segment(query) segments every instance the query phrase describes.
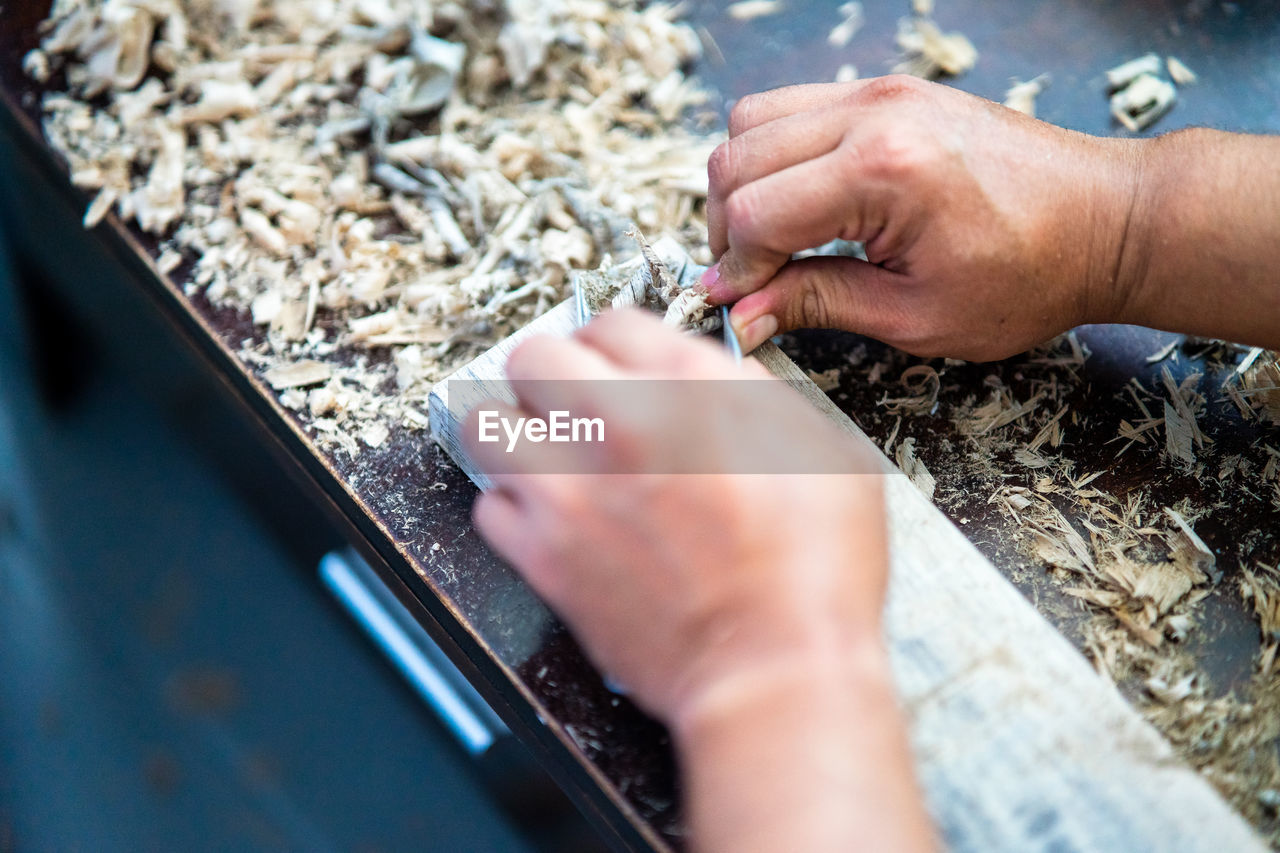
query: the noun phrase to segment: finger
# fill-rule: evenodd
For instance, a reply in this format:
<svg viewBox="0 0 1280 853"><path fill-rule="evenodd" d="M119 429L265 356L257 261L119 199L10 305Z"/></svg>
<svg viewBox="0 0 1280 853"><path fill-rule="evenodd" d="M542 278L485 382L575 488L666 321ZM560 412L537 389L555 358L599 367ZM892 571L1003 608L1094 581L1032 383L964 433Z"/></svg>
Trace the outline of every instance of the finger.
<svg viewBox="0 0 1280 853"><path fill-rule="evenodd" d="M725 208L729 249L703 279L714 303L731 302L766 285L794 253L825 244L834 239L867 240L879 226L871 211L888 209L889 186L864 183L858 168L858 153L850 146L842 145L829 154L782 170L741 187L730 196Z"/></svg>
<svg viewBox="0 0 1280 853"><path fill-rule="evenodd" d="M868 81L860 80L843 83L807 84L789 86L749 95L739 99L730 112L729 125L729 134L732 138L761 125L795 113L803 112L830 105L862 88Z"/></svg>
<svg viewBox="0 0 1280 853"><path fill-rule="evenodd" d="M709 187L706 207L710 247L714 256L719 257L727 249L727 236L723 214L724 202L731 193L743 185L802 162L819 157L833 150L840 142L848 126L847 112L829 106L786 116L750 129L718 146L712 153L708 162Z"/></svg>
<svg viewBox="0 0 1280 853"><path fill-rule="evenodd" d="M790 262L765 286L740 300L731 311L731 319L744 351L753 349L775 334L802 328L833 328L861 333L891 343L899 339L911 318L911 291L904 276L859 259L840 257L816 257Z"/></svg>
<svg viewBox="0 0 1280 853"><path fill-rule="evenodd" d="M661 376L672 374L694 362L717 355L714 343L681 333L662 323L655 315L633 308L605 312L575 333L576 339L600 354L621 370ZM732 364L725 352L725 359L730 368Z"/></svg>
<svg viewBox="0 0 1280 853"><path fill-rule="evenodd" d="M510 490L494 489L483 493L476 498L472 510L473 525L488 544L502 558L518 568L521 554L527 552L530 537L533 533L526 513L522 509L518 496Z"/></svg>
<svg viewBox="0 0 1280 853"><path fill-rule="evenodd" d="M573 339L536 336L527 339L513 350L506 365L506 374L521 407L529 413L545 418L552 409L570 409L585 408L590 393L587 387L595 381L622 378L603 356Z"/></svg>

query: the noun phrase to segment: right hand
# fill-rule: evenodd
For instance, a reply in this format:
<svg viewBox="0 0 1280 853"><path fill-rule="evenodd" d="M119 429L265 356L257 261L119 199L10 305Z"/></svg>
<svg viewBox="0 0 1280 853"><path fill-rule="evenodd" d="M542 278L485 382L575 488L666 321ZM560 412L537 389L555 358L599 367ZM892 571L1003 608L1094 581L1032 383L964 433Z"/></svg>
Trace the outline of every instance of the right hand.
<svg viewBox="0 0 1280 853"><path fill-rule="evenodd" d="M1084 322L1108 322L1123 313L1135 259L1126 250L1140 188L1142 140L1102 139L1064 130L958 90L909 77L893 76L850 83L796 86L745 97L733 108L729 138L710 158L708 212L711 250L720 260L703 278L716 303L734 302L732 320L745 348L752 349L777 332L806 327L838 328L863 333L918 355L990 360L1012 356ZM789 259L792 254L837 238L864 242L870 263L848 258Z"/></svg>

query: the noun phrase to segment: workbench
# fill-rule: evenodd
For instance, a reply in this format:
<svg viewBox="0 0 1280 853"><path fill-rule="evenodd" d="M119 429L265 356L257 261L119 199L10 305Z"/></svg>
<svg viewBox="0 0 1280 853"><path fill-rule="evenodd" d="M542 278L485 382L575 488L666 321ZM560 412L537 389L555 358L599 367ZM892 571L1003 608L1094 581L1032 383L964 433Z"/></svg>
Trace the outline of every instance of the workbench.
<svg viewBox="0 0 1280 853"><path fill-rule="evenodd" d="M22 156L10 165L5 202L18 249L58 287L71 294L95 286L95 274L68 261L88 255L121 270L259 428L258 433L296 477L296 499L316 501L609 840L626 850L680 846L678 795L668 735L624 698L607 689L563 627L476 535L469 519L476 488L420 431L396 430L381 448L352 457L324 452L236 355L242 341L262 335L247 316L213 307L199 292L184 293L181 266L170 278L157 271L154 240L110 216L92 233L77 224L88 199L69 185L63 165L40 138L38 91L21 71L21 58L34 44L45 3L8 8L0 28L0 127ZM939 0L937 18L944 28L965 31L982 53L976 68L953 84L998 101L1012 79L1051 73L1053 85L1038 99L1041 119L1095 135L1119 133L1107 111L1103 71L1146 51L1177 55L1201 77L1152 132L1199 124L1255 132L1280 131L1280 11L1263 4L1191 2L1102 3L1095 0ZM905 3L867 0L865 26L847 49L832 48L825 37L837 20L832 6L797 4L784 15L736 22L710 1L690 3L689 15L719 46L695 71L716 90L721 117L736 96L777 85L831 80L840 64L854 63L863 76L886 72L897 56L892 36ZM1157 473L1158 455L1134 453L1115 459L1116 446L1105 444L1129 411L1125 390L1132 378L1156 388L1166 366L1176 381L1205 367L1191 341L1175 348L1179 358L1147 362L1175 337L1134 327L1084 327L1077 337L1090 353L1069 403L1090 418L1064 445L1082 472L1101 471L1093 486L1121 495L1141 484L1170 505L1202 488L1197 479ZM1209 618L1188 642L1223 690L1249 677L1258 628L1235 594L1222 593L1241 566L1280 559L1276 507L1262 494L1200 520L1196 530L1215 551L1224 578L1203 606ZM1047 582L1015 542L1011 522L982 492L944 506L970 539L1025 592L1067 637L1079 643L1080 606ZM901 437L913 437L942 490L963 493L964 483L949 475L945 448L960 444L949 420L916 418L901 423ZM784 336L783 347L800 365L819 371L843 364L848 352L863 342L875 353L881 345L828 331ZM1244 420L1229 406L1212 404L1201 423L1220 458L1265 439L1269 428ZM876 414L877 394L847 373L831 398L873 437L883 442L894 420ZM1031 379L1015 359L1007 364L949 366L946 383L979 394L992 373L1020 394ZM62 233L72 252L23 240L35 233ZM14 198L15 186L39 187L38 195ZM1205 375L1204 387L1217 388L1223 376Z"/></svg>

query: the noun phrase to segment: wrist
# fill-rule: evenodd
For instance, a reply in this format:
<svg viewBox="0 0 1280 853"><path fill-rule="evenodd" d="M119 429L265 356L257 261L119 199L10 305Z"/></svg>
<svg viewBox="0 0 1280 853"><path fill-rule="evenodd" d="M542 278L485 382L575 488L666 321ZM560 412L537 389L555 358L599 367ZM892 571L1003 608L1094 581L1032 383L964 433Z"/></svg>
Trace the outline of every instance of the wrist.
<svg viewBox="0 0 1280 853"><path fill-rule="evenodd" d="M860 703L893 706L897 701L887 655L878 634L837 648L815 648L746 663L708 680L686 695L672 715L670 727L677 742L685 745L720 731L749 728L752 722L793 718L797 712L802 716L826 705L843 703L855 696Z"/></svg>
<svg viewBox="0 0 1280 853"><path fill-rule="evenodd" d="M1185 256L1187 249L1192 251L1203 229L1197 225L1209 205L1187 204L1185 200L1196 196L1185 192L1188 182L1206 167L1201 150L1210 131L1192 127L1152 139L1127 140L1132 149L1127 160L1129 175L1124 190L1128 198L1126 211L1115 230L1121 236L1117 251L1112 291L1105 315L1092 318L1091 322L1123 323L1174 330L1196 325L1195 318L1205 309L1199 296L1181 287L1194 265L1194 258Z"/></svg>
<svg viewBox="0 0 1280 853"><path fill-rule="evenodd" d="M1152 248L1158 236L1153 232L1157 224L1153 211L1158 209L1162 181L1163 157L1156 139L1099 139L1103 154L1093 172L1092 194L1096 202L1081 209L1089 218L1085 249L1090 255L1085 276L1086 302L1082 323L1143 323L1147 309L1146 299Z"/></svg>

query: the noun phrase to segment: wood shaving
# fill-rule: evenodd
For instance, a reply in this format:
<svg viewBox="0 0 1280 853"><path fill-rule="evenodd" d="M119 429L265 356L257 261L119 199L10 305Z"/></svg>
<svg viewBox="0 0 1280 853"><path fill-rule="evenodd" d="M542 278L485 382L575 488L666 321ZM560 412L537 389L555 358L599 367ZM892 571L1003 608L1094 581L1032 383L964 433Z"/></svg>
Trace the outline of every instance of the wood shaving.
<svg viewBox="0 0 1280 853"><path fill-rule="evenodd" d="M1168 73L1173 82L1180 86L1192 85L1198 82L1198 77L1195 73L1176 57L1169 55L1166 59L1166 65Z"/></svg>
<svg viewBox="0 0 1280 853"><path fill-rule="evenodd" d="M992 392L987 402L958 416L955 421L960 434L968 436L981 436L1034 413L1042 395L1037 395L1024 402L1020 402L1013 398L1008 388L998 385Z"/></svg>
<svg viewBox="0 0 1280 853"><path fill-rule="evenodd" d="M900 376L899 382L908 392L907 396L892 398L886 396L879 401L879 405L885 406L890 414L905 414L918 415L931 414L935 409L941 385L940 377L935 369L927 365L920 364L909 367Z"/></svg>
<svg viewBox="0 0 1280 853"><path fill-rule="evenodd" d="M1208 440L1200 428L1198 416L1205 406L1205 398L1195 390L1203 375L1199 373L1193 373L1187 376L1179 383L1175 383L1168 366L1161 368L1161 378L1169 398L1165 405L1165 415L1167 446L1177 445L1177 454L1170 450L1170 456L1186 462L1194 462L1194 454L1191 450L1191 445L1198 449L1203 448Z"/></svg>
<svg viewBox="0 0 1280 853"><path fill-rule="evenodd" d="M698 333L717 331L722 325L720 315L711 308L706 290L699 282L704 267L695 263L679 243L667 237L650 246L638 232L632 231L631 235L640 249L640 256L618 266L607 263L597 270L574 272L574 285L582 291L589 314L596 315L606 308L642 307L661 313L666 325Z"/></svg>
<svg viewBox="0 0 1280 853"><path fill-rule="evenodd" d="M824 371L820 371L808 370L807 373L809 377L819 389L824 392L828 392L839 387L841 372L839 368L832 368Z"/></svg>
<svg viewBox="0 0 1280 853"><path fill-rule="evenodd" d="M1193 439L1192 432L1194 421L1186 419L1169 403L1165 401L1163 422L1165 427L1166 452L1170 458L1189 464L1194 464L1196 460L1193 445Z"/></svg>
<svg viewBox="0 0 1280 853"><path fill-rule="evenodd" d="M1151 53L1128 61L1107 71L1106 76L1108 90L1113 92L1126 87L1143 75L1157 75L1161 68L1160 56Z"/></svg>
<svg viewBox="0 0 1280 853"><path fill-rule="evenodd" d="M1151 74L1140 74L1130 83L1111 96L1110 105L1113 117L1132 132L1140 132L1164 115L1173 105L1177 98L1176 88L1172 84Z"/></svg>
<svg viewBox="0 0 1280 853"><path fill-rule="evenodd" d="M1280 639L1280 574L1275 567L1260 566L1256 571L1245 569L1239 580L1240 592L1245 601L1251 602L1264 641L1273 642Z"/></svg>
<svg viewBox="0 0 1280 853"><path fill-rule="evenodd" d="M845 48L865 23L863 8L862 2L848 2L841 5L838 10L841 20L828 34L828 43L832 46L838 48Z"/></svg>
<svg viewBox="0 0 1280 853"><path fill-rule="evenodd" d="M1110 109L1114 119L1132 132L1141 132L1170 110L1179 96L1175 85L1191 85L1197 81L1196 75L1175 57L1168 56L1163 63L1158 55L1150 53L1124 63L1106 72L1108 91L1112 93L1110 99ZM1159 76L1165 68L1172 83Z"/></svg>
<svg viewBox="0 0 1280 853"><path fill-rule="evenodd" d="M1243 370L1237 371L1240 377L1239 395L1251 408L1268 421L1274 424L1280 424L1280 362L1275 353L1251 352L1249 357L1242 364Z"/></svg>
<svg viewBox="0 0 1280 853"><path fill-rule="evenodd" d="M1042 74L1029 81L1023 82L1015 79L1006 93L1004 101L1005 106L1034 118L1036 114L1036 99L1047 87L1050 81L1049 75Z"/></svg>
<svg viewBox="0 0 1280 853"><path fill-rule="evenodd" d="M777 14L783 11L784 5L780 0L740 0L731 4L725 9L731 18L742 21L748 21Z"/></svg>
<svg viewBox="0 0 1280 853"><path fill-rule="evenodd" d="M899 23L896 43L905 56L894 68L895 72L909 74L926 79L935 79L943 75L956 76L964 73L973 68L978 58L978 52L970 40L960 32L944 34L931 18L922 16L903 18Z"/></svg>
<svg viewBox="0 0 1280 853"><path fill-rule="evenodd" d="M302 360L288 364L281 364L264 371L263 376L272 387L279 390L315 385L328 381L333 372L328 365L312 360Z"/></svg>
<svg viewBox="0 0 1280 853"><path fill-rule="evenodd" d="M915 454L915 438L905 438L898 445L894 456L898 466L917 488L932 502L937 481Z"/></svg>
<svg viewBox="0 0 1280 853"><path fill-rule="evenodd" d="M1147 364L1154 364L1164 360L1174 353L1181 342L1177 337L1166 345L1162 347L1154 353L1146 358Z"/></svg>

